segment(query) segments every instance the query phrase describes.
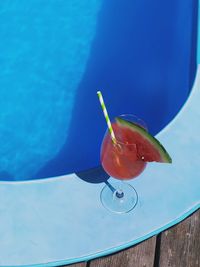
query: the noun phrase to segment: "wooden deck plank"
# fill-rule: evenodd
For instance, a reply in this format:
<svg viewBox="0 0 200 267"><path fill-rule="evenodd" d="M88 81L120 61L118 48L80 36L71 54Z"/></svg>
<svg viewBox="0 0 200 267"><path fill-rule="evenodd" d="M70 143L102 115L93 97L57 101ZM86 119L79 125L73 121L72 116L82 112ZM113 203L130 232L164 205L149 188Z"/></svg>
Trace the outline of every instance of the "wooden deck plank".
<svg viewBox="0 0 200 267"><path fill-rule="evenodd" d="M162 233L160 243L160 254L158 262L158 267L200 267L200 210L199 210L193 214L181 223L176 226L169 229Z"/></svg>
<svg viewBox="0 0 200 267"><path fill-rule="evenodd" d="M153 237L137 245L130 248L114 254L110 256L108 256L94 260L90 261L89 267L131 267L135 266L140 267L153 267L154 263L154 259L156 242L156 237Z"/></svg>

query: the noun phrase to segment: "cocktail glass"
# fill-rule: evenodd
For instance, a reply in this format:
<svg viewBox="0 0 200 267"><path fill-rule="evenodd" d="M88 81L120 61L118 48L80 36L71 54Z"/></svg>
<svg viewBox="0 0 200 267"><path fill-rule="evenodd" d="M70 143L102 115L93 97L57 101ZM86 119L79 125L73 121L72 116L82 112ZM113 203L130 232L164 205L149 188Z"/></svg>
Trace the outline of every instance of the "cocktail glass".
<svg viewBox="0 0 200 267"><path fill-rule="evenodd" d="M110 133L107 129L102 142L101 149L101 162L102 166L108 175L114 178L111 183L106 181L106 186L102 189L101 194L101 201L104 207L113 212L118 213L126 213L132 210L136 205L138 201L138 195L134 187L125 181L132 179L136 177L142 173L146 166L146 162L144 162L143 158L138 158L136 136L130 131L124 128L118 126L114 119L112 122L112 126L116 139L113 143ZM127 114L117 116L127 121L132 122L146 129L147 130L146 124L140 119L133 115Z"/></svg>

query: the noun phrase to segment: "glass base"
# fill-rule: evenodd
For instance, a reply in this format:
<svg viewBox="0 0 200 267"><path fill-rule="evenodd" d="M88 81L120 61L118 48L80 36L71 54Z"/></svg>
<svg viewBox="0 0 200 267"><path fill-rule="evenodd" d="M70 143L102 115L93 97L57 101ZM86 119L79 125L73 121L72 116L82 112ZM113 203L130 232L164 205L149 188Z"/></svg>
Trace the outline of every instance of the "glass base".
<svg viewBox="0 0 200 267"><path fill-rule="evenodd" d="M101 201L104 207L110 211L117 213L127 213L133 209L137 204L138 200L138 195L135 189L129 184L125 182L117 181L112 181L111 186L112 188L116 190L113 190L108 186L107 185L102 189L101 194Z"/></svg>

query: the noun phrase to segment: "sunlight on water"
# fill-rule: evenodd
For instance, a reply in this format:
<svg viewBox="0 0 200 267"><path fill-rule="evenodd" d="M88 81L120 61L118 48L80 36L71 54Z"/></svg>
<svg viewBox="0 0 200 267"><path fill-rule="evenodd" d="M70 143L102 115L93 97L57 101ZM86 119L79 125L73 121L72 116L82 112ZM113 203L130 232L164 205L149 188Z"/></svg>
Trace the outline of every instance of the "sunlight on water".
<svg viewBox="0 0 200 267"><path fill-rule="evenodd" d="M59 1L49 0L44 1L36 0L18 0L8 1L0 1L0 65L1 69L0 76L0 88L1 92L0 107L0 179L25 179L33 174L59 151L65 141L68 126L70 121L73 103L76 91L85 69L95 31L98 12L100 8L101 0L82 1L78 0Z"/></svg>
<svg viewBox="0 0 200 267"><path fill-rule="evenodd" d="M192 87L196 71L196 43L197 15L194 11L194 5L189 1L167 1L163 2L159 0L150 1L92 0L2 0L0 4L0 139L0 180L20 180L44 178L84 171L101 165L99 152L106 125L96 94L97 90L101 90L111 118L126 113L135 115L146 122L150 133L156 134L172 120L185 102Z"/></svg>

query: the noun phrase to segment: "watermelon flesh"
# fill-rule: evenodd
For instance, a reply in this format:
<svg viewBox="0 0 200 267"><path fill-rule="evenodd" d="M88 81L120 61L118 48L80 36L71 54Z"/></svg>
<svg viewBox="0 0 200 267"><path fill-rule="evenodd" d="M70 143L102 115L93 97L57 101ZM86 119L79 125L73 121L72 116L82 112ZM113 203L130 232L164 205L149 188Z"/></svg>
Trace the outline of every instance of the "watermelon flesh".
<svg viewBox="0 0 200 267"><path fill-rule="evenodd" d="M162 162L166 162L171 163L171 159L169 155L162 145L159 142L159 141L152 136L143 128L138 125L120 118L116 118L116 122L112 123L113 128L117 142L117 144L114 144L108 131L107 132L102 143L101 152L101 162L103 167L108 174L113 177L119 179L131 179L136 177L142 173L146 166L147 162L153 162L151 161Z"/></svg>

